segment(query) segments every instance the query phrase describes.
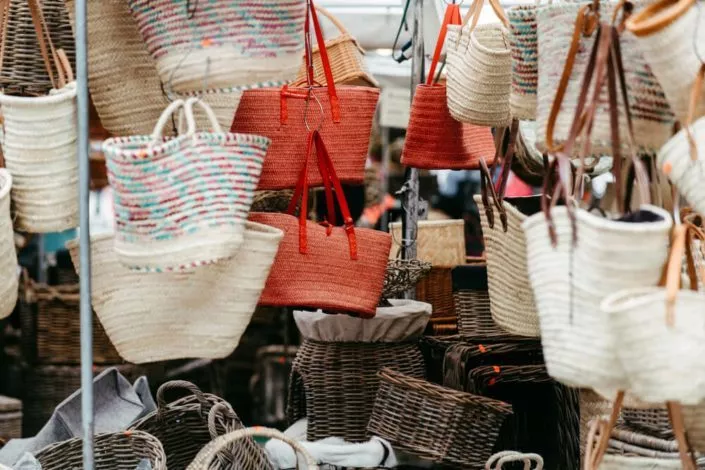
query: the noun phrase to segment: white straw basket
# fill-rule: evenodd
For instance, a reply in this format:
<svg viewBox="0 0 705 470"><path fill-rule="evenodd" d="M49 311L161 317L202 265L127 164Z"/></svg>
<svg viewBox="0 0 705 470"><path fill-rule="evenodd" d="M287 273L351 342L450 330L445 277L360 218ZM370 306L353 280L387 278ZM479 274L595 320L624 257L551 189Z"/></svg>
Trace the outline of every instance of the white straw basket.
<svg viewBox="0 0 705 470"><path fill-rule="evenodd" d="M446 40L447 60L447 93L448 107L453 118L462 122L483 126L499 127L508 125L511 120L509 105L509 98L511 90L511 55L509 44L508 31L500 24L478 25L471 33L469 25L463 27L455 25L449 26Z"/></svg>
<svg viewBox="0 0 705 470"><path fill-rule="evenodd" d="M12 193L15 216L15 227L19 230L36 233L57 232L76 227L78 223L78 163L76 141L77 136L76 109L76 83L72 82L59 90L53 90L51 95L39 97L22 97L0 94L0 104L4 118L4 134L3 151L7 168L13 176Z"/></svg>
<svg viewBox="0 0 705 470"><path fill-rule="evenodd" d="M483 207L481 196L477 195L473 197L479 209L487 260L488 287L492 317L497 324L505 330L516 335L536 337L540 336L539 322L533 293L528 276L526 254L526 244L522 222L528 218L519 208L520 206L530 215L540 210L540 196L533 196L525 198L505 198L502 203L507 215L507 229L505 233L496 213L494 227L490 228L486 213Z"/></svg>
<svg viewBox="0 0 705 470"><path fill-rule="evenodd" d="M94 236L91 241L93 265L92 283L93 307L107 334L121 356L128 362L143 363L184 358L224 358L235 349L253 314L284 233L274 228L247 221L243 244L236 256L220 263L199 267L189 273L153 273L133 271L120 264L114 251L113 235ZM68 243L74 266L78 266L78 241Z"/></svg>
<svg viewBox="0 0 705 470"><path fill-rule="evenodd" d="M650 217L655 221L647 223L633 223L606 219L595 216L581 209L576 209L577 245L572 243L573 232L566 207L556 207L551 210L557 233L557 247L552 246L545 215L541 212L532 216L523 223L527 244L527 261L529 276L538 309L544 355L548 371L551 376L569 386L595 389L609 398L617 390L626 389L628 385L616 354L616 340L607 315L601 312L600 303L606 296L622 289L656 285L659 281L669 245L669 233L672 222L668 212L653 206L644 206L636 213Z"/></svg>
<svg viewBox="0 0 705 470"><path fill-rule="evenodd" d="M141 136L109 139L104 144L111 185L114 189L117 230L115 249L121 262L131 268L152 271L186 270L233 256L242 242L244 227L259 179L269 140L261 136L222 132L213 111L202 101L192 98L185 102L178 100L167 107L151 136ZM171 115L182 107L185 109L189 131L173 139L161 139L161 131ZM192 111L193 104L198 104L210 119L213 132L197 132Z"/></svg>
<svg viewBox="0 0 705 470"><path fill-rule="evenodd" d="M0 319L5 318L11 314L17 301L18 289L18 262L15 248L14 235L10 210L10 193L12 185L12 178L9 172L5 169L0 168Z"/></svg>

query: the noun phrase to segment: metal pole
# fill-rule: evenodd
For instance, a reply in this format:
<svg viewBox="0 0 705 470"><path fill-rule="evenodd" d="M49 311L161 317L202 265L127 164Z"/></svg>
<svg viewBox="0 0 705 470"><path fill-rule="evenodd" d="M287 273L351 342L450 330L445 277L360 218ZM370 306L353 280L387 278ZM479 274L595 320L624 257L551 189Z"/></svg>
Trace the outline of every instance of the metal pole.
<svg viewBox="0 0 705 470"><path fill-rule="evenodd" d="M83 470L94 470L94 444L93 440L94 428L93 376L92 372L93 360L93 320L91 302L91 262L89 216L90 177L89 158L90 147L89 134L89 116L87 42L87 0L76 0L75 10L76 58L78 134L77 148L79 167L80 245L80 308L81 350L81 381L83 440Z"/></svg>
<svg viewBox="0 0 705 470"><path fill-rule="evenodd" d="M380 191L380 196L377 202L383 205L386 197L386 196L389 191L389 171L391 160L390 137L391 129L388 127L383 127L380 129L381 133L382 161L380 175L381 182ZM383 210L380 223L380 229L383 231L388 231L389 213L387 210Z"/></svg>

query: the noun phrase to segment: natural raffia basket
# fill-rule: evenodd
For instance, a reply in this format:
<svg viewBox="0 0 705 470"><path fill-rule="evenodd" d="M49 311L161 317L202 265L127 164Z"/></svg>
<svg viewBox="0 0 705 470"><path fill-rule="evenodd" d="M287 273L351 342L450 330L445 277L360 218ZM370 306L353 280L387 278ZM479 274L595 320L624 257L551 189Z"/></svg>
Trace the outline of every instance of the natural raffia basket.
<svg viewBox="0 0 705 470"><path fill-rule="evenodd" d="M369 433L387 440L396 448L432 462L464 467L481 468L490 456L504 420L512 414L511 406L503 402L446 388L386 368L379 372L380 385L368 427Z"/></svg>
<svg viewBox="0 0 705 470"><path fill-rule="evenodd" d="M156 438L148 433L131 431L125 431L116 433L98 434L93 438L95 460L93 469L98 470L135 470L143 459L149 460L151 470L167 470L166 459L162 446ZM41 465L42 470L59 470L83 468L83 441L80 437L50 445L34 455Z"/></svg>
<svg viewBox="0 0 705 470"><path fill-rule="evenodd" d="M11 314L14 309L17 302L18 290L19 283L18 278L18 264L14 238L13 223L10 211L11 205L10 195L12 184L12 177L9 171L0 167L0 319L5 318Z"/></svg>
<svg viewBox="0 0 705 470"><path fill-rule="evenodd" d="M415 242L417 250L417 259L431 263L433 267L453 267L464 263L466 258L465 249L465 224L463 220L434 220L430 221L418 221L417 239ZM403 245L403 239L401 222L394 222L389 225L393 241L389 259L397 258L397 254Z"/></svg>

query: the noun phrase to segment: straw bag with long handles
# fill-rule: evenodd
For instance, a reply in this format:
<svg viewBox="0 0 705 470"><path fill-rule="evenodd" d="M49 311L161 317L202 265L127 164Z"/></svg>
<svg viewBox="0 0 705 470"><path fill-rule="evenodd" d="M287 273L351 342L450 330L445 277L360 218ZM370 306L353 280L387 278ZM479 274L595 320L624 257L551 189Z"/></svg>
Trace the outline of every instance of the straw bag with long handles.
<svg viewBox="0 0 705 470"><path fill-rule="evenodd" d="M436 70L440 60L448 25L457 25L461 23L460 9L458 4L448 4L437 42L429 73L425 84L418 85L412 102L409 122L401 160L404 165L418 168L433 169L479 169L479 159L483 157L491 163L494 158L494 144L490 128L461 123L452 118L448 109L445 84L434 83Z"/></svg>
<svg viewBox="0 0 705 470"><path fill-rule="evenodd" d="M308 13L305 25L306 45L306 60L309 65L305 83L275 88L249 90L244 93L231 127L232 132L252 133L266 136L272 140L263 169L258 190L295 188L301 169L305 164L307 144L306 137L311 129L316 128L329 147L331 156L340 180L345 183L362 184L364 180L364 168L368 153L370 133L380 90L370 87L336 85L333 73L313 0L307 0ZM324 87L315 83L313 73L313 55L310 37L309 16L312 21L326 82ZM313 186L323 186L323 178L314 168L309 175L309 184Z"/></svg>
<svg viewBox="0 0 705 470"><path fill-rule="evenodd" d="M317 130L308 134L307 155L297 187L286 214L268 213L250 213L250 220L280 228L285 234L259 303L266 306L319 308L333 312L351 312L366 317L374 317L381 296L391 241L391 235L380 231L355 227L334 164L321 135ZM308 208L309 168L315 147L318 169L323 178L328 219L322 226L307 220ZM335 203L336 199L343 217L344 227L335 227ZM299 201L301 201L298 219L294 216Z"/></svg>
<svg viewBox="0 0 705 470"><path fill-rule="evenodd" d="M475 0L463 21L462 26L449 25L446 43L447 53L447 103L451 115L458 121L483 126L501 127L510 124L511 118L509 104L511 85L511 70L512 60L508 35L508 20L498 0L488 0L502 24L491 24L476 26L486 0Z"/></svg>

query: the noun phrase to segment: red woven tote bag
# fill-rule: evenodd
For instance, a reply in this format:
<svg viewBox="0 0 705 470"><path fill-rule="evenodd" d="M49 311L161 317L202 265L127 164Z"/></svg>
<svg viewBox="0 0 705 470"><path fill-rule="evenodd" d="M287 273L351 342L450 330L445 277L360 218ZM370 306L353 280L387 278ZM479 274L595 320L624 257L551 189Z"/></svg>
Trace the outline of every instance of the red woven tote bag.
<svg viewBox="0 0 705 470"><path fill-rule="evenodd" d="M446 95L446 84L434 84L434 76L441 55L448 24L461 24L460 8L458 4L448 4L426 83L417 86L412 103L401 163L407 166L426 169L479 169L481 157L490 165L495 159L495 146L490 128L461 123L453 119L447 106Z"/></svg>
<svg viewBox="0 0 705 470"><path fill-rule="evenodd" d="M309 128L316 128L331 148L330 155L340 179L344 183L362 184L364 180L364 168L368 153L370 132L379 96L379 88L335 85L324 41L313 2L309 0L305 35L310 36L308 16L312 17L314 29L328 86L316 86L313 81L313 67L309 67L306 83L299 85L248 90L244 92L231 127L232 132L257 134L270 138L271 142L258 186L259 190L292 188L296 186L299 173L304 164L306 149L306 138ZM323 181L319 172L315 169L309 173L309 185L322 187ZM311 40L306 40L306 62L311 64Z"/></svg>
<svg viewBox="0 0 705 470"><path fill-rule="evenodd" d="M306 159L287 213L250 213L250 220L275 227L285 232L259 304L264 306L320 308L327 312L353 313L363 317L373 317L381 295L392 237L387 233L375 230L355 228L338 178L320 132L309 132L307 143L307 155L311 155L314 145L318 159L318 171L323 174L328 217L335 217L334 206L334 193L344 219L344 227L337 227L327 222L317 224L306 219L308 200L308 188L309 158ZM293 214L300 199L301 205L298 219Z"/></svg>

